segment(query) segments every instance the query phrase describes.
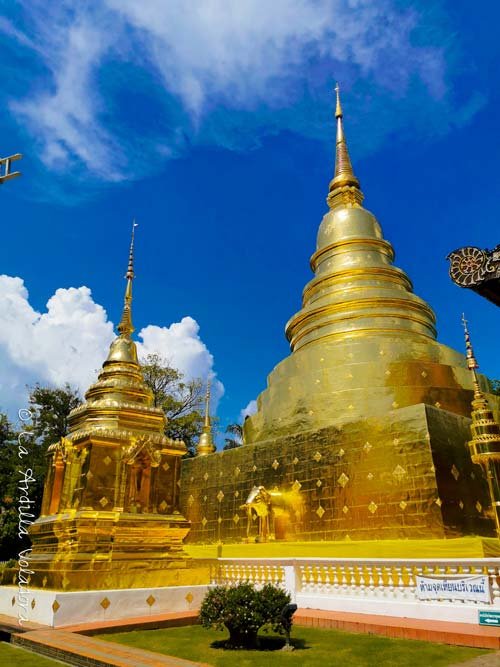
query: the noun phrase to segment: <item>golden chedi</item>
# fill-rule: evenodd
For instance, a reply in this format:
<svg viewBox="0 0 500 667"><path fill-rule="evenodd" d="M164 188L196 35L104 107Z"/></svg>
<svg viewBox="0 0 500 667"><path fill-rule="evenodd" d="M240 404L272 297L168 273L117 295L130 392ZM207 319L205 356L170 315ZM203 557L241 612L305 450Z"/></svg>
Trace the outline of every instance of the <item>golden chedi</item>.
<svg viewBox="0 0 500 667"><path fill-rule="evenodd" d="M483 468L488 484L492 514L495 521L497 535L500 539L500 425L495 419L487 399L480 387L476 370L479 367L474 354L466 321L463 315L463 323L465 332L466 352L468 367L472 374L474 391L474 397L472 403L472 413L471 432L472 438L469 443L472 460Z"/></svg>
<svg viewBox="0 0 500 667"><path fill-rule="evenodd" d="M210 415L210 380L208 380L207 385L205 401L205 412L204 425L196 449L197 456L205 456L214 452L215 450L215 446L213 439L211 420Z"/></svg>
<svg viewBox="0 0 500 667"><path fill-rule="evenodd" d="M171 440L164 435L165 417L161 409L154 407L151 390L145 385L132 336L134 330L132 322L133 240L132 236L123 314L118 329L119 334L111 344L109 353L96 382L87 391L84 403L69 414L69 435L49 448L49 470L45 484L41 516L30 528L33 547L30 563L33 572L30 586L66 590L129 588L174 585L188 561L181 545L190 525L178 510L180 459L186 450L183 442Z"/></svg>
<svg viewBox="0 0 500 667"><path fill-rule="evenodd" d="M436 341L435 316L430 306L412 292L412 283L404 271L393 265L394 252L374 215L363 207L363 194L353 170L344 133L343 114L337 89L336 121L337 127L335 172L327 199L329 209L319 228L316 250L310 260L314 276L304 289L302 308L285 326L292 353L269 374L267 388L257 399L258 412L244 421L244 447L184 462L181 505L192 525L189 541L244 540L246 519L239 508L253 487L301 493L304 511L288 513L289 536L299 540L432 538L494 534L494 527L485 507L489 505L487 484L479 466L473 464L467 447L472 387L464 356ZM484 391L488 391L487 379L478 377Z"/></svg>

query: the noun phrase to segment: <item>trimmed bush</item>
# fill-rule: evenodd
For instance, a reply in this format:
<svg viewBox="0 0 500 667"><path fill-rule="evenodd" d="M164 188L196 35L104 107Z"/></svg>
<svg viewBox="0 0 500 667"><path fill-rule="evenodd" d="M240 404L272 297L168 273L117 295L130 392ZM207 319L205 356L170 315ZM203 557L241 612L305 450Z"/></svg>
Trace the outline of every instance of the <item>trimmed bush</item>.
<svg viewBox="0 0 500 667"><path fill-rule="evenodd" d="M264 627L271 628L276 632L283 633L284 629L281 620L281 613L283 609L290 601L290 596L281 589L271 584L266 584L261 590L257 590L250 583L241 583L234 586L219 586L209 590L202 603L199 616L201 625L206 628L215 628L219 630L226 628L229 632L229 639L226 645L232 648L257 648L257 634L260 628Z"/></svg>

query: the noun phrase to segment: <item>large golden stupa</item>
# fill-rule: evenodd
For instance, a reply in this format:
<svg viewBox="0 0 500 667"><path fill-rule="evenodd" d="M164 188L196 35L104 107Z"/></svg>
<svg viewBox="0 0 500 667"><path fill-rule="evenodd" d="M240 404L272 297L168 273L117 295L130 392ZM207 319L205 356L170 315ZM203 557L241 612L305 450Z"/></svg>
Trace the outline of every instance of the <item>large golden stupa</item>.
<svg viewBox="0 0 500 667"><path fill-rule="evenodd" d="M123 314L118 328L119 334L112 343L96 383L91 386L85 396L86 402L69 413L69 435L49 448L49 469L45 484L41 516L30 528L33 550L29 560L32 571L30 587L65 590L114 589L172 585L188 579L183 571L189 563L181 544L189 529L189 524L179 511L180 460L186 450L183 442L165 437L165 417L162 409L154 407L151 390L145 385L132 336L134 330L131 315L133 270L133 240L132 236Z"/></svg>
<svg viewBox="0 0 500 667"><path fill-rule="evenodd" d="M240 540L249 532L242 503L255 487L301 495L301 510L291 506L279 531L282 537L311 540L351 539L440 538L473 534L494 535L487 483L479 466L472 463L468 449L472 385L464 356L436 341L435 316L430 306L412 291L412 283L404 271L393 265L394 252L374 215L363 207L363 194L352 167L344 134L343 115L337 88L336 121L337 127L335 172L327 199L329 210L321 222L311 265L315 277L304 288L302 308L285 326L292 353L269 374L267 388L258 398L258 412L244 422L244 447L183 462L181 506L192 525L189 541ZM489 392L488 380L477 376L483 392Z"/></svg>

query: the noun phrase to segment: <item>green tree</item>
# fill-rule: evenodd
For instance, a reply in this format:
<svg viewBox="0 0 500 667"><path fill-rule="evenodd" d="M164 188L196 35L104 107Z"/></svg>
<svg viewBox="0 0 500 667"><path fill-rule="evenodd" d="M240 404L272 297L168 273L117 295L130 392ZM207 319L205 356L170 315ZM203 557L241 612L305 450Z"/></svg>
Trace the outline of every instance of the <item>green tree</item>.
<svg viewBox="0 0 500 667"><path fill-rule="evenodd" d="M498 379L493 379L495 380L490 380L491 390L492 394L500 396L500 380Z"/></svg>
<svg viewBox="0 0 500 667"><path fill-rule="evenodd" d="M20 549L28 547L27 540L20 541L18 537L18 521L17 502L20 493L17 487L19 479L18 469L23 465L18 457L17 436L6 414L0 413L0 561L7 560L16 556Z"/></svg>
<svg viewBox="0 0 500 667"><path fill-rule="evenodd" d="M153 392L154 406L162 408L167 418L166 435L171 438L183 440L186 444L188 457L194 455L197 441L201 433L203 425L203 382L199 379L185 380L184 375L178 370L172 367L167 360L157 354L149 354L142 365L143 375L146 383Z"/></svg>
<svg viewBox="0 0 500 667"><path fill-rule="evenodd" d="M224 450L228 450L236 448L241 446L243 442L243 428L241 424L235 423L230 423L226 428L225 432L234 437L226 437L225 440Z"/></svg>

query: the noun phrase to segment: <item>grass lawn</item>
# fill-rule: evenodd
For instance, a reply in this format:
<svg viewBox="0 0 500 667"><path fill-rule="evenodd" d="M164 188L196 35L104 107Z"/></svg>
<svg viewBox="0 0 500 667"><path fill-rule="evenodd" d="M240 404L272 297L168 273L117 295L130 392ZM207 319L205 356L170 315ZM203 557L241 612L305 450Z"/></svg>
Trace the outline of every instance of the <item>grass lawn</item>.
<svg viewBox="0 0 500 667"><path fill-rule="evenodd" d="M0 664L4 667L60 667L63 663L42 656L31 652L24 649L12 646L4 642L0 642Z"/></svg>
<svg viewBox="0 0 500 667"><path fill-rule="evenodd" d="M308 667L340 665L345 667L443 667L456 664L486 654L487 650L449 646L418 641L389 639L385 637L295 626L292 631L292 642L295 646L295 651L289 653L278 650L284 645L284 637L262 634L261 645L266 651L224 650L221 646L227 634L196 626L144 631L135 631L102 635L99 638L174 656L207 663L216 667L266 667L295 666Z"/></svg>

